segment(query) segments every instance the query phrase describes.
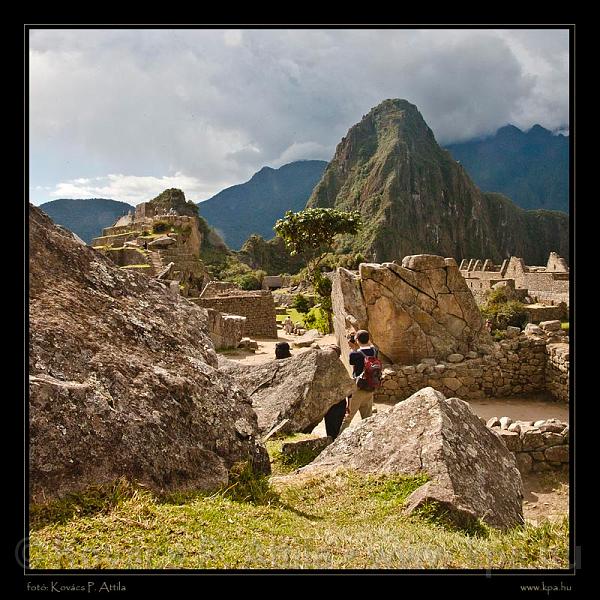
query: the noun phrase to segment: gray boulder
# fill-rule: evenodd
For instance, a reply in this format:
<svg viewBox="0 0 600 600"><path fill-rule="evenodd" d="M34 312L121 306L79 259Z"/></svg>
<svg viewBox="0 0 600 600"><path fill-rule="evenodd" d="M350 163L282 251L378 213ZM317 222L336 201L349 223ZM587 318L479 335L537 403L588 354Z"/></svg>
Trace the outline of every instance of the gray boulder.
<svg viewBox="0 0 600 600"><path fill-rule="evenodd" d="M458 268L439 256L427 255L406 256L401 263L361 264L358 275L340 267L333 276L332 299L334 329L338 343L344 353L348 354L347 333L357 329L368 329L372 341L379 349L381 358L395 364L416 364L424 358L446 359L449 354L461 355L461 361L467 353L488 346L492 342L474 298Z"/></svg>
<svg viewBox="0 0 600 600"><path fill-rule="evenodd" d="M289 419L279 433L310 432L323 418L329 408L352 392L355 386L354 382L338 358L338 353L334 347L322 349L312 349L285 359L278 359L251 367L231 361L220 361L222 370L231 375L252 401L252 405L258 417L258 427L264 435L284 420Z"/></svg>
<svg viewBox="0 0 600 600"><path fill-rule="evenodd" d="M236 462L251 461L259 472L270 473L268 454L258 439L257 421L249 400L228 376L218 370L217 356L207 334L207 313L183 298L173 299L163 283L134 272L121 270L100 253L61 234L48 217L37 208L30 206L29 223L30 275L29 316L29 491L33 503L79 491L90 485L109 483L123 476L156 491L192 489L213 490L228 483L230 469Z"/></svg>
<svg viewBox="0 0 600 600"><path fill-rule="evenodd" d="M302 347L309 347L317 340L322 337L318 330L311 329L293 341L293 347L299 348Z"/></svg>
<svg viewBox="0 0 600 600"><path fill-rule="evenodd" d="M344 469L350 469L365 473L398 473L411 475L426 471L432 479L408 497L406 509L410 512L430 501L436 502L448 511L448 517L461 526L480 518L492 526L504 529L523 524L522 501L522 482L515 458L496 434L486 428L485 424L471 412L466 403L457 398L447 399L439 392L428 386L390 409L363 421L354 428L347 429L310 464L300 469L297 473L314 474Z"/></svg>

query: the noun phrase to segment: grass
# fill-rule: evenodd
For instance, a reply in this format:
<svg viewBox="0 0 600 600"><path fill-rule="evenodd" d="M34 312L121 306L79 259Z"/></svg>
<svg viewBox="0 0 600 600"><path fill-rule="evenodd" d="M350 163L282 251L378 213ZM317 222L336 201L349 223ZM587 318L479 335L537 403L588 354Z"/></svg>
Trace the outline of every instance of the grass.
<svg viewBox="0 0 600 600"><path fill-rule="evenodd" d="M561 322L561 329L567 331L565 332L569 332L569 322L567 321L565 322Z"/></svg>
<svg viewBox="0 0 600 600"><path fill-rule="evenodd" d="M237 467L228 488L209 495L200 493L174 494L162 498L123 482L79 496L71 502L32 511L30 541L30 568L150 569L174 568L193 569L304 569L321 568L445 569L568 568L568 523L566 517L559 523L544 522L537 526L526 525L504 533L482 526L480 531L463 531L449 527L433 514L407 516L401 511L405 498L428 478L423 474L414 477L394 476L368 476L350 472L310 478L290 483L280 479L271 484L263 477L256 477L244 467Z"/></svg>
<svg viewBox="0 0 600 600"><path fill-rule="evenodd" d="M280 438L276 437L272 438L266 442L266 447L271 458L271 466L273 475L283 475L288 474L305 465L313 461L318 453L307 450L297 453L292 456L286 456L281 453L283 444L289 442L294 442L316 438L317 436L310 434L297 433L290 436Z"/></svg>
<svg viewBox="0 0 600 600"><path fill-rule="evenodd" d="M276 315L277 322L283 322L288 315L289 315L294 323L303 323L305 318L304 314L292 308L293 309L287 309L287 313L285 314Z"/></svg>

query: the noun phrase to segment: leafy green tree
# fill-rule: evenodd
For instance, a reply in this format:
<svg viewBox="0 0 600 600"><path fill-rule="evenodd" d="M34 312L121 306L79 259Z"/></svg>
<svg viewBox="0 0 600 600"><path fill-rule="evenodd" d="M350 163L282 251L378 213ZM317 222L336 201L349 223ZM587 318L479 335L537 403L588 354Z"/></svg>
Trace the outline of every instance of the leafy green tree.
<svg viewBox="0 0 600 600"><path fill-rule="evenodd" d="M292 257L300 253L306 258L308 275L323 308L327 313L329 325L331 330L331 281L321 273L320 264L329 252L333 251L335 236L341 234L356 234L362 224L360 212L356 211L346 212L331 208L311 208L298 212L287 211L284 217L276 222L274 229L278 236L283 239Z"/></svg>

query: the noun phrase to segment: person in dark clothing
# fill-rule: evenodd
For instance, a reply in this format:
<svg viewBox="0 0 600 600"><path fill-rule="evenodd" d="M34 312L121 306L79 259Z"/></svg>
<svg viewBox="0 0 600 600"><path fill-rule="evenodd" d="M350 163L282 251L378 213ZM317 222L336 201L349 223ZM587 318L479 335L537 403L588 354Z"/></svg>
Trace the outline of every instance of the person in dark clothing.
<svg viewBox="0 0 600 600"><path fill-rule="evenodd" d="M324 418L325 421L326 435L335 439L339 434L344 417L347 409L348 399L345 398L332 406L326 414Z"/></svg>
<svg viewBox="0 0 600 600"><path fill-rule="evenodd" d="M353 335L348 336L348 343L351 349L349 357L349 363L353 368L353 378L356 380L362 373L364 369L365 356L377 356L377 349L369 343L370 339L369 331L363 330L359 330ZM349 426L355 414L360 411L362 420L372 416L374 391L370 390L361 389L357 387L349 401L347 414L345 416L341 425L340 432Z"/></svg>
<svg viewBox="0 0 600 600"><path fill-rule="evenodd" d="M289 344L286 342L278 342L275 346L275 359L281 359L288 358L292 356L290 350Z"/></svg>

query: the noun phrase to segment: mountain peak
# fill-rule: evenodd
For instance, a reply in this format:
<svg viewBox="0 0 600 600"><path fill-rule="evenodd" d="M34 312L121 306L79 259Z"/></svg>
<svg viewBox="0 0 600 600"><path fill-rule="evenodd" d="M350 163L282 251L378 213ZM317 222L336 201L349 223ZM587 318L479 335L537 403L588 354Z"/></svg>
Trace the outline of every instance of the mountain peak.
<svg viewBox="0 0 600 600"><path fill-rule="evenodd" d="M497 137L515 137L519 136L524 135L523 131L517 127L511 124L507 124L499 129L496 134Z"/></svg>
<svg viewBox="0 0 600 600"><path fill-rule="evenodd" d="M551 136L552 132L549 130L538 124L536 124L526 133L529 135L533 135L537 137L546 136Z"/></svg>
<svg viewBox="0 0 600 600"><path fill-rule="evenodd" d="M503 203L495 197L485 197L450 154L439 147L431 130L416 107L405 100L395 99L382 102L357 124L351 127L336 149L336 153L309 199L307 206L359 211L367 225L355 237L339 239L339 249L344 252L359 252L374 261L395 260L410 254L431 253L454 258L479 257L500 261L506 256L516 252L534 264L552 249L538 242L550 231L568 232L568 218L562 215L535 222L534 215L525 215L511 202ZM514 126L505 127L507 134L522 133ZM562 238L560 252L569 254ZM501 221L512 225L498 227L501 212ZM528 227L537 234L528 233Z"/></svg>
<svg viewBox="0 0 600 600"><path fill-rule="evenodd" d="M198 216L197 208L194 203L190 201L186 201L184 192L180 189L176 188L169 188L151 200L150 200L149 204L161 209L166 213L169 209L173 209L179 215Z"/></svg>

